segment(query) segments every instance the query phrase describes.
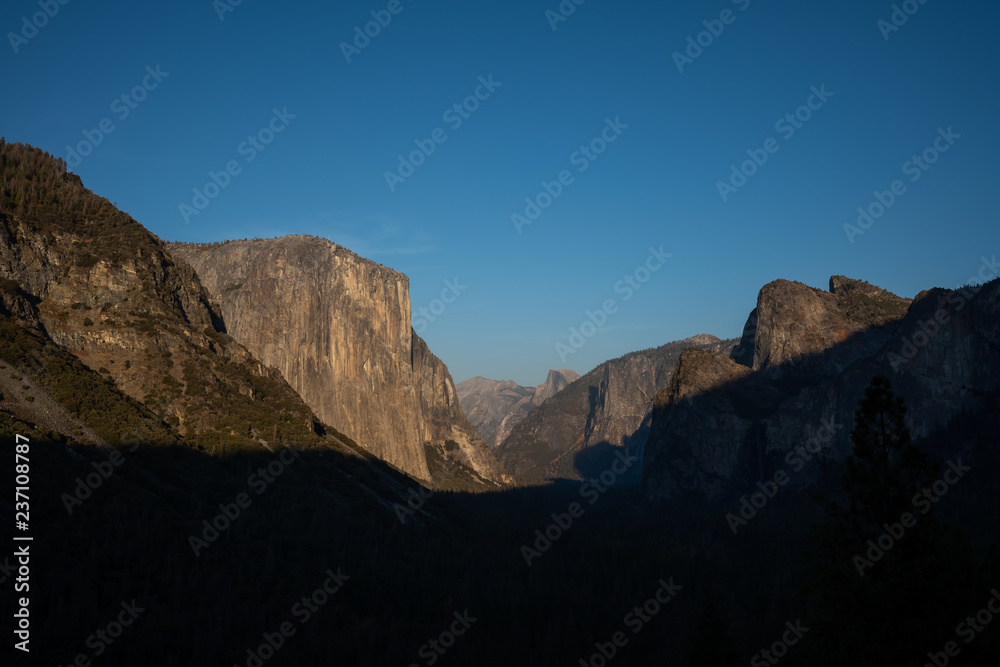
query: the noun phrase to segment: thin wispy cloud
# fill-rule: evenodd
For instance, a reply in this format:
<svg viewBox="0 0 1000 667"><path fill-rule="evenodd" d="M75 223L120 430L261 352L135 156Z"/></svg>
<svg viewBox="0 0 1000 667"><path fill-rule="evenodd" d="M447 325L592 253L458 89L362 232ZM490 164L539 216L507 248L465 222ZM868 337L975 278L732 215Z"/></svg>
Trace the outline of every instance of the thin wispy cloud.
<svg viewBox="0 0 1000 667"><path fill-rule="evenodd" d="M385 215L357 214L341 211L330 212L309 212L309 219L298 226L311 228L315 234L331 240L363 256L409 256L425 254L435 251L435 246L426 232L411 225L406 225Z"/></svg>

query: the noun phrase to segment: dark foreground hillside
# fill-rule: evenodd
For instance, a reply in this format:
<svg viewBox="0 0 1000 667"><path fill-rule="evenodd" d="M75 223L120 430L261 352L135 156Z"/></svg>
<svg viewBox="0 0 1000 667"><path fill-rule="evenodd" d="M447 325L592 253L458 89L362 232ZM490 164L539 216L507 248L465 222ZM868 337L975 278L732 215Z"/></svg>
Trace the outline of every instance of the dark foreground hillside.
<svg viewBox="0 0 1000 667"><path fill-rule="evenodd" d="M822 521L822 511L801 492L778 495L734 536L725 515L738 509L682 496L664 504L644 505L633 489L572 482L483 494L431 494L423 503L414 484L410 512L401 497L388 501L381 490L407 479L378 462L327 450L215 457L179 446L123 446L118 456L104 449L31 441L31 661L17 664L179 665L554 665L603 664L599 652L613 652L615 665L688 664L767 664L759 654L787 634L786 622L808 628L782 664L818 664L811 652L840 635L836 623L816 624L815 580L826 565L808 554L807 527ZM895 627L899 618L918 617L938 632L909 638L910 665L954 639L961 642L961 664L995 664L1000 623L985 627L968 645L955 635L956 624L985 605L998 581L997 554L983 555L994 539L998 514L992 482L1000 470L995 442L996 413L967 414L959 436L969 441L975 475L937 505L933 515L970 529L975 546L940 577L950 586L930 599L886 599L871 623ZM0 631L11 638L15 557L8 542L0 556L4 610ZM13 459L14 433L31 433L28 425L8 419L1 439L4 459ZM2 512L4 524L13 525L11 478L5 475ZM869 618L874 610L860 607L852 612ZM216 522L217 537L203 522Z"/></svg>

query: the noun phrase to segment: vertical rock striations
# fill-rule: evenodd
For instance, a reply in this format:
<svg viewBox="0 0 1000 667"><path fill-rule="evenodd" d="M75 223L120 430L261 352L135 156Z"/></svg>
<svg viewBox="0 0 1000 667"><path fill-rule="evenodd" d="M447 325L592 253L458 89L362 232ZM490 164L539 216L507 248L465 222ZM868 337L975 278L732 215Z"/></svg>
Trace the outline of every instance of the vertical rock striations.
<svg viewBox="0 0 1000 667"><path fill-rule="evenodd" d="M322 238L290 236L271 240L232 241L219 244L171 244L171 253L192 265L222 314L228 333L252 351L264 364L276 367L321 419L336 426L378 457L423 480L431 479L424 444L441 438L452 429L464 434L470 458L478 460L484 457L471 455L475 436L462 415L446 368L413 333L407 277ZM477 472L488 479L499 479L499 469L491 469L488 452Z"/></svg>
<svg viewBox="0 0 1000 667"><path fill-rule="evenodd" d="M888 332L886 325L903 317L911 301L861 281L833 275L828 292L793 281L776 280L761 288L756 307L749 317L737 353L732 355L735 360L774 378L788 375L792 372L825 374L839 371L859 358L871 355L885 342Z"/></svg>
<svg viewBox="0 0 1000 667"><path fill-rule="evenodd" d="M478 438L462 409L454 382L445 364L430 351L426 342L413 333L413 376L420 402L421 420L421 439L426 445L439 447L446 458L454 458L462 465L487 480L504 482L507 478L504 470L482 440Z"/></svg>
<svg viewBox="0 0 1000 667"><path fill-rule="evenodd" d="M336 426L373 454L422 479L430 478L420 445L420 415L411 369L411 334L407 277L364 259L328 241L298 235L271 241L238 241L212 245L171 244L171 253L191 264L222 314L227 333L251 350L265 365L275 367L323 421Z"/></svg>

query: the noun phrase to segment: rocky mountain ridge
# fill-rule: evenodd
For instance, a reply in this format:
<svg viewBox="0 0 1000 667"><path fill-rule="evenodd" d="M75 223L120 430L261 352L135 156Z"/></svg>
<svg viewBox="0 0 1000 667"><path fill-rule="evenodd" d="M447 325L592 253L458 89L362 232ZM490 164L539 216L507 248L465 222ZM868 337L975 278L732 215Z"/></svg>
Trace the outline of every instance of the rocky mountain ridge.
<svg viewBox="0 0 1000 667"><path fill-rule="evenodd" d="M772 477L779 469L791 473L793 486L811 483L819 473L816 456L800 461L794 452L806 445L812 450L824 449L833 460L842 460L849 452L854 410L872 376L885 375L908 406L914 438L925 437L966 410L979 410L1000 381L1000 279L976 287L923 291L910 301L859 280L833 276L826 292L792 281L777 280L762 287L739 344L730 355L689 350L682 354L670 386L657 393L643 468L642 488L648 497L663 498L690 492L714 499L737 495Z"/></svg>
<svg viewBox="0 0 1000 667"><path fill-rule="evenodd" d="M216 329L220 322L192 268L176 263L160 240L105 199L93 194L57 159L33 147L0 141L0 277L4 290L3 322L6 362L40 391L44 391L86 427L62 432L69 423L61 417L39 426L68 441L91 433L107 445L127 439L184 444L220 454L243 448L258 449L286 442L319 445L325 440L312 412L277 374L263 365L244 348ZM7 414L44 416L32 410L36 394L10 393L5 399Z"/></svg>
<svg viewBox="0 0 1000 667"><path fill-rule="evenodd" d="M447 369L412 329L408 277L361 257L328 240L309 236L289 236L268 240L231 241L215 244L169 244L172 254L193 267L225 321L228 334L245 345L267 365L275 367L323 421L334 423L364 448L421 480L431 479L426 447L436 447L444 458L452 458L485 480L500 483L505 473L473 431L461 409L452 378Z"/></svg>
<svg viewBox="0 0 1000 667"><path fill-rule="evenodd" d="M494 449L509 435L515 425L533 409L580 377L577 372L567 369L550 369L544 382L534 387L521 386L510 380L499 381L477 376L459 383L456 387L462 408L481 439Z"/></svg>
<svg viewBox="0 0 1000 667"><path fill-rule="evenodd" d="M599 473L616 450L623 450L641 459L647 438L652 402L656 392L668 386L678 356L689 346L720 351L729 350L735 341L724 341L707 334L698 335L650 349L633 352L601 364L535 408L513 428L510 434L497 449L498 459L520 481L535 482L553 477L578 478ZM637 466L629 473L637 478L639 470Z"/></svg>
<svg viewBox="0 0 1000 667"><path fill-rule="evenodd" d="M449 371L411 331L407 277L323 240L301 238L270 243L225 244L226 253L237 249L242 271L227 270L226 278L238 275L250 286L225 282L226 296L215 306L194 268L136 221L90 190L56 158L33 147L0 142L0 359L8 376L0 385L0 425L36 433L58 442L116 446L126 441L193 447L218 456L270 450L292 443L302 447L331 447L352 455L368 451L431 485L443 480L448 488L497 486L506 475L464 419ZM343 389L338 395L350 408L318 414L329 397L301 380L337 364L338 375L321 376ZM339 430L341 424L362 433L383 432L361 448ZM270 300L233 308L246 293L269 294ZM324 354L282 357L290 349L326 350ZM392 391L399 393L379 404L368 399ZM295 378L311 405L285 379ZM426 464L430 455L438 466L432 475ZM324 285L311 279L310 273L327 278ZM227 334L237 331L248 345ZM286 336L273 335L287 324Z"/></svg>

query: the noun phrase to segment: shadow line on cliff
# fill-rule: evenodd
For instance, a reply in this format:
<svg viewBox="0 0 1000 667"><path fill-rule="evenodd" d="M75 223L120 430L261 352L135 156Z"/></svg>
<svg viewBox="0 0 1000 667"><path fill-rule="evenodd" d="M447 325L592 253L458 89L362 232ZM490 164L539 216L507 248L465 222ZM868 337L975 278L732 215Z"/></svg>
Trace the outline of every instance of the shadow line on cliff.
<svg viewBox="0 0 1000 667"><path fill-rule="evenodd" d="M897 394L909 405L935 404L941 400L927 384L926 372L920 365L922 353L951 343L947 330L958 326L960 333L981 342L987 358L979 359L984 369L1000 367L999 348L988 325L969 316L979 301L988 312L1000 289L1000 278L977 289L965 314L955 313L932 334L927 334L925 323L937 316L948 297L961 292L936 289L920 294L901 318L857 331L827 349L731 379L720 378L721 373L740 374L748 366L731 361L699 366L689 355L681 356L669 390L675 395L654 401L649 439L644 455L641 488L646 497L662 496L655 486L675 473L670 464L697 456L690 442L678 441L679 434L688 433L693 442L713 427L711 421L720 415L748 422L740 441L712 441L720 455L737 458L736 479L721 480L722 496L731 498L770 478L785 465L786 450L775 451L769 439L769 422L779 413L794 414L796 400L801 402L807 430L797 436L801 446L833 420L835 434L822 444L830 447L833 462L842 462L851 449L850 436L854 410L872 376L888 376ZM914 435L918 438L953 421L953 411L943 407L934 414L909 414L927 426ZM923 332L926 340L909 359L899 353ZM678 397L676 393L682 380L689 386L708 383L709 388ZM978 399L990 386L953 389ZM935 451L939 458L959 450L959 443ZM946 385L951 368L939 368L940 384ZM828 409L808 416L815 408L820 396ZM989 385L988 370L980 378ZM668 486L668 496L680 489ZM964 407L977 409L976 401ZM959 356L949 347L951 358ZM709 480L711 486L720 480Z"/></svg>

